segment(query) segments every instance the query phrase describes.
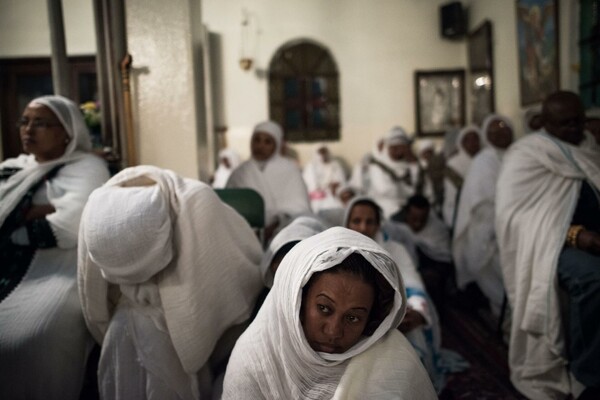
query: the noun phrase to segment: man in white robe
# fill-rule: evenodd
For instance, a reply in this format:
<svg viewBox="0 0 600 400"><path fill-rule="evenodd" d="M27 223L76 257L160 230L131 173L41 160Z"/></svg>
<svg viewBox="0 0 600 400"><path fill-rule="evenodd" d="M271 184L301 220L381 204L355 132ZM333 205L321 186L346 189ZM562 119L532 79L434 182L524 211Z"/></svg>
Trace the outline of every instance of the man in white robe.
<svg viewBox="0 0 600 400"><path fill-rule="evenodd" d="M362 187L364 192L375 200L382 208L386 219L402 207L411 195L415 194L422 173L417 161L409 164L410 152L410 139L402 127L395 126L391 129L387 135L381 157L371 159L366 172L368 176L369 187Z"/></svg>
<svg viewBox="0 0 600 400"><path fill-rule="evenodd" d="M598 192L600 188L600 149L592 136L583 130L584 117L582 102L575 93L560 91L549 96L543 103L542 116L544 128L521 139L508 151L499 177L496 214L496 228L506 290L512 313L509 353L511 380L518 390L531 399L563 399L572 396L581 399L600 399L600 364L600 212ZM582 395L582 385L588 388Z"/></svg>

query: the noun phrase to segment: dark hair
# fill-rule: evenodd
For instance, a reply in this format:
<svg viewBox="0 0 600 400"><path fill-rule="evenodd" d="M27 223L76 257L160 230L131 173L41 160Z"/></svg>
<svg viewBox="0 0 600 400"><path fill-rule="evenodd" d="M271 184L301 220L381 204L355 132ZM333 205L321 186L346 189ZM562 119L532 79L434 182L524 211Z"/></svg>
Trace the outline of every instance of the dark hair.
<svg viewBox="0 0 600 400"><path fill-rule="evenodd" d="M295 240L288 242L282 246L280 248L272 257L269 265L272 265L274 261L278 260L281 261L285 256L296 244L300 242L300 240Z"/></svg>
<svg viewBox="0 0 600 400"><path fill-rule="evenodd" d="M430 208L431 205L428 199L422 195L417 194L410 197L405 205L401 209L401 210L397 212L390 217L391 220L397 222L406 222L407 216L411 207L422 209Z"/></svg>
<svg viewBox="0 0 600 400"><path fill-rule="evenodd" d="M417 194L412 196L408 199L407 206L406 204L407 210L411 207L419 208L421 209L430 208L430 203L428 199L424 196L419 194Z"/></svg>
<svg viewBox="0 0 600 400"><path fill-rule="evenodd" d="M355 206L360 205L365 205L370 207L375 211L376 217L376 221L380 226L381 224L381 217L382 211L380 206L374 201L370 199L360 199L352 204L348 217L349 218Z"/></svg>
<svg viewBox="0 0 600 400"><path fill-rule="evenodd" d="M394 299L394 290L384 277L359 253L352 253L339 264L329 269L314 273L306 284L303 289L303 299L302 303L304 304L304 296L312 285L318 276L324 273L349 273L358 277L373 288L374 294L374 301L369 315L369 319L365 327L363 334L367 336L372 335L389 313L392 307Z"/></svg>

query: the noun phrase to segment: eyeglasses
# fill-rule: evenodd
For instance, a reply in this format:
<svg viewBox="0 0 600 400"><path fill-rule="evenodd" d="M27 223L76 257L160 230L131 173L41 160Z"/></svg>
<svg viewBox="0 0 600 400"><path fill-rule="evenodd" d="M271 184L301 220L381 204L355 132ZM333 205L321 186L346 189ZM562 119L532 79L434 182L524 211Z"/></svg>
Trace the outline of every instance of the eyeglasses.
<svg viewBox="0 0 600 400"><path fill-rule="evenodd" d="M62 123L55 123L51 122L41 119L36 119L30 120L25 118L21 118L16 124L17 129L25 128L28 126L30 126L32 130L41 130L56 126L62 126Z"/></svg>

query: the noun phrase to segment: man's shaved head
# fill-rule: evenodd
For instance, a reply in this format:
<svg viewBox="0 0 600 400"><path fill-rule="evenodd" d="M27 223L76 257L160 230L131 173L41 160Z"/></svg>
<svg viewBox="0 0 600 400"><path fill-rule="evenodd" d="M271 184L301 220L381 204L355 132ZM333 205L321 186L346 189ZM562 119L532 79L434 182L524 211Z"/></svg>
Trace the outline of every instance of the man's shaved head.
<svg viewBox="0 0 600 400"><path fill-rule="evenodd" d="M549 95L543 103L541 116L544 128L550 134L565 142L572 144L577 145L583 140L584 136L583 132L584 128L585 117L583 105L579 96L575 93L567 91L558 91Z"/></svg>

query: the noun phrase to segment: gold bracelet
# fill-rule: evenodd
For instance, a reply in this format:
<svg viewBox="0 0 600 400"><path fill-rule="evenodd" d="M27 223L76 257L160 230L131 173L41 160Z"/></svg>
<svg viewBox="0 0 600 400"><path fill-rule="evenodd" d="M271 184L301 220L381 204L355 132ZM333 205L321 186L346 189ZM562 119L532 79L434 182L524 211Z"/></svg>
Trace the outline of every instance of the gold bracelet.
<svg viewBox="0 0 600 400"><path fill-rule="evenodd" d="M580 232L584 229L584 225L571 225L567 233L566 244L571 247L577 248L577 238Z"/></svg>

